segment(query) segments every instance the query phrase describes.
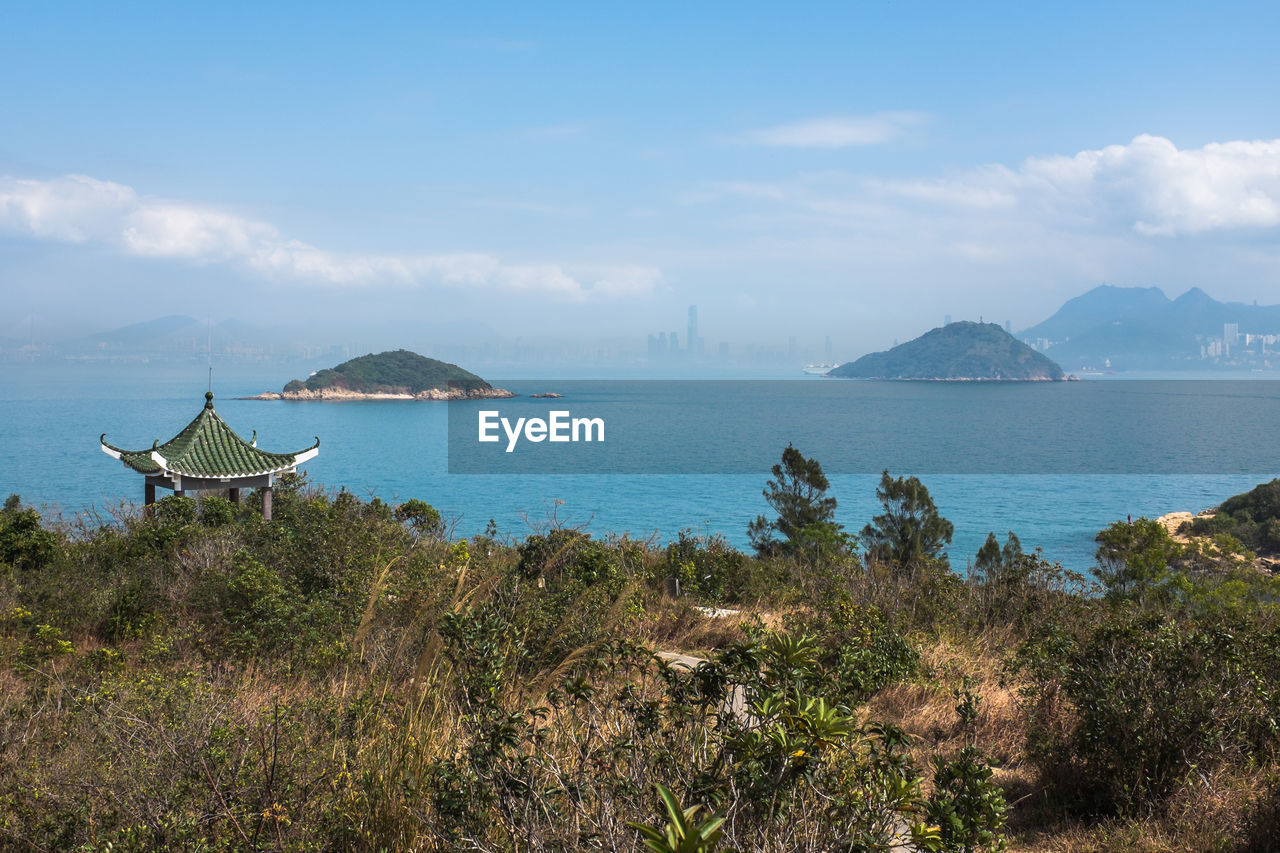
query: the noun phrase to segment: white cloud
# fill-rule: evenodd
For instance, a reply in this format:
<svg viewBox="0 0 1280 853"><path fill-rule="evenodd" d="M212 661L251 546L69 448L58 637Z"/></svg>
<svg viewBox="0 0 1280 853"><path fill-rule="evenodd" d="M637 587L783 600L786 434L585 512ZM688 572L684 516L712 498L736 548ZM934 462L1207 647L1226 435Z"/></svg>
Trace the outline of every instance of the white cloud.
<svg viewBox="0 0 1280 853"><path fill-rule="evenodd" d="M591 266L578 275L563 265L510 263L485 253L402 254L397 255L332 252L283 235L275 225L205 206L142 196L128 186L77 175L45 180L0 177L0 229L41 239L75 243L99 243L136 257L177 259L198 263L231 263L276 280L346 287L439 285L484 288L547 295L571 301L584 301L594 297L643 296L653 291L662 276L658 270L645 267L616 267L603 274Z"/></svg>
<svg viewBox="0 0 1280 853"><path fill-rule="evenodd" d="M1012 169L996 163L950 177L885 180L842 172L801 174L783 181L717 183L689 196L689 201L708 201L727 196L770 203L830 217L830 224L862 225L868 218L892 212L922 216L963 214L972 218L967 229L1004 220L1033 221L1052 229L1114 234L1129 232L1149 239L1280 227L1280 140L1215 142L1196 149L1178 149L1169 139L1143 134L1129 143L1060 156L1031 157Z"/></svg>
<svg viewBox="0 0 1280 853"><path fill-rule="evenodd" d="M903 137L912 129L924 123L928 117L918 112L898 111L859 116L835 116L818 118L746 132L737 137L737 141L747 144L781 147L816 148L834 149L847 147L883 144Z"/></svg>
<svg viewBox="0 0 1280 853"><path fill-rule="evenodd" d="M78 243L106 237L110 221L124 216L138 205L136 194L129 187L80 175L69 175L62 178L46 181L0 178L0 227L27 232L36 237Z"/></svg>
<svg viewBox="0 0 1280 853"><path fill-rule="evenodd" d="M884 192L913 200L958 206L1003 208L1077 227L1130 228L1142 235L1164 237L1246 229L1272 228L1280 224L1280 140L1215 142L1196 149L1179 149L1169 139L1143 134L1127 144L1083 151L1071 156L1030 157L1014 169L992 165L951 180L884 182L873 185Z"/></svg>

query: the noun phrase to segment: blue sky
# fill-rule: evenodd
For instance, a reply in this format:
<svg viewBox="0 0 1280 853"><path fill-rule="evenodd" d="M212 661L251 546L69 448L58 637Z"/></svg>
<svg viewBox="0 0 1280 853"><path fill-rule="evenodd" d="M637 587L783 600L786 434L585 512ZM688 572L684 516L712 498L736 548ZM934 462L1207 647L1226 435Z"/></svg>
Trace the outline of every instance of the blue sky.
<svg viewBox="0 0 1280 853"><path fill-rule="evenodd" d="M15 320L32 314L107 325L168 313L277 318L395 330L458 317L481 320L502 335L631 336L682 326L685 306L697 302L708 337L737 341L830 335L853 354L922 332L948 314L1036 323L1069 297L1102 282L1163 287L1172 296L1195 284L1222 298L1280 302L1276 239L1280 221L1280 70L1274 47L1280 16L1275 4L867 4L407 4L401 5L221 4L199 12L169 5L29 4L8 9L0 33L0 281Z"/></svg>

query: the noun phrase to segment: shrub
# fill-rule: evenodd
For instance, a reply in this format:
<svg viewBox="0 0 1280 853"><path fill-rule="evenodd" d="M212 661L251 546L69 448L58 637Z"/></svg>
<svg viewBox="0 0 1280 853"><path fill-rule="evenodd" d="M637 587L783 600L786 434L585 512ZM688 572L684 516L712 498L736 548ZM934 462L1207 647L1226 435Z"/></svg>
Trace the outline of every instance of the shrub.
<svg viewBox="0 0 1280 853"><path fill-rule="evenodd" d="M42 526L39 515L34 509L22 507L20 497L11 494L7 499L0 514L0 563L5 563L21 571L37 571L48 565L56 554L60 537Z"/></svg>
<svg viewBox="0 0 1280 853"><path fill-rule="evenodd" d="M716 535L701 537L686 529L679 532L677 540L667 546L661 571L664 578L679 580L681 594L689 594L710 602L736 601L743 590L746 558L743 554L729 547L723 538Z"/></svg>
<svg viewBox="0 0 1280 853"><path fill-rule="evenodd" d="M424 501L416 499L411 499L399 505L394 512L397 520L407 523L412 531L418 535L428 538L438 539L444 535L444 525L441 515L438 510Z"/></svg>
<svg viewBox="0 0 1280 853"><path fill-rule="evenodd" d="M940 755L934 758L934 789L928 800L927 813L930 822L936 824L945 850L966 853L1003 850L1006 845L1002 832L1005 822L1007 808L1002 790L991 781L992 772L983 759L979 749L973 745L964 747L955 759L946 759Z"/></svg>
<svg viewBox="0 0 1280 853"><path fill-rule="evenodd" d="M1064 803L1086 811L1133 813L1151 809L1191 772L1204 773L1225 762L1248 761L1275 751L1280 700L1272 687L1280 677L1277 632L1245 624L1199 625L1165 616L1120 611L1077 637L1041 637L1023 646L1021 658L1034 683L1027 694L1032 700L1031 755ZM1068 708L1054 708L1059 690L1069 702Z"/></svg>

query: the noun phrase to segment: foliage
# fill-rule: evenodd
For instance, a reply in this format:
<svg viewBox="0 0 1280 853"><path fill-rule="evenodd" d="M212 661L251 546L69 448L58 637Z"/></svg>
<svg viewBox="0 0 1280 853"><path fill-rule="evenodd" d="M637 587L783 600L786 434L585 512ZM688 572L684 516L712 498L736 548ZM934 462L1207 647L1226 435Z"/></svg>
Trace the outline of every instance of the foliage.
<svg viewBox="0 0 1280 853"><path fill-rule="evenodd" d="M863 528L860 535L870 559L891 565L903 572L931 561L946 561L944 549L952 540L954 526L940 515L927 489L916 477L894 478L885 469L876 493L884 511Z"/></svg>
<svg viewBox="0 0 1280 853"><path fill-rule="evenodd" d="M1060 614L1068 618L1079 617L1090 599L1080 597L1080 593L1089 593L1083 574L1064 569L1060 563L1049 562L1039 548L1030 553L1023 551L1016 535L1011 532L1002 549L993 533L989 535L970 570L968 581L974 615L984 627L1003 627L1023 632Z"/></svg>
<svg viewBox="0 0 1280 853"><path fill-rule="evenodd" d="M1216 551L1177 556L1144 592L1104 597L1039 552L994 539L964 580L927 555L902 565L835 552L744 554L713 534L684 532L668 544L554 528L512 543L490 535L452 542L422 500L394 506L283 477L275 489L275 520L265 524L253 504L169 497L145 514L51 523L11 498L0 522L0 846L28 849L529 849L642 849L644 825L672 844L717 838L718 850L998 849L1009 821L1021 846L1083 837L1077 846L1132 846L1157 822L1165 848L1230 849L1274 830L1280 708L1280 592L1274 579L1238 566L1229 539ZM1145 552L1138 537L1113 551L1126 574ZM653 650L692 652L694 663L666 664ZM1214 809L1227 790L1242 791L1230 815ZM662 594L673 576L681 580L681 599Z"/></svg>
<svg viewBox="0 0 1280 853"><path fill-rule="evenodd" d="M953 759L937 754L933 760L933 791L929 798L927 811L930 821L937 824L943 849L960 853L1003 850L1006 846L1002 832L1006 819L1007 806L1002 790L991 781L993 774L981 751L973 742L981 697L971 689L973 684L968 680L954 693L958 701L955 709L968 742Z"/></svg>
<svg viewBox="0 0 1280 853"><path fill-rule="evenodd" d="M701 806L682 808L672 792L659 783L656 788L668 814L668 822L663 829L645 824L630 824L641 834L644 846L653 853L709 853L716 849L723 835L720 828L724 821L724 817L712 815L698 819L697 814Z"/></svg>
<svg viewBox="0 0 1280 853"><path fill-rule="evenodd" d="M1245 625L1201 624L1155 613L1137 612L1124 608L1074 635L1063 636L1058 625L1031 639L1019 653L1024 669L1033 679L1027 692L1037 721L1032 732L1032 755L1064 802L1087 811L1132 813L1150 809L1191 774L1206 774L1222 762L1261 759L1275 752L1280 701L1273 688L1280 676L1277 630ZM1059 695L1070 703L1062 708Z"/></svg>
<svg viewBox="0 0 1280 853"><path fill-rule="evenodd" d="M828 695L851 705L865 701L880 690L903 681L917 673L920 663L919 653L906 638L892 628L878 609L845 600L818 613L787 620L787 626L794 634L806 629L812 632L816 663L824 676L821 689Z"/></svg>
<svg viewBox="0 0 1280 853"><path fill-rule="evenodd" d="M681 530L674 542L669 543L665 550L662 572L665 578L678 581L680 591L714 603L725 602L734 603L744 600L750 588L751 567L743 554L730 547L723 537L717 535L699 536L688 530Z"/></svg>
<svg viewBox="0 0 1280 853"><path fill-rule="evenodd" d="M830 484L817 460L806 458L789 444L782 454L781 462L771 467L773 479L768 482L763 493L766 501L778 515L771 521L760 515L749 525L748 534L756 553L763 555L780 553L810 561L840 553L847 548L841 526L834 521L837 500L826 495Z"/></svg>
<svg viewBox="0 0 1280 853"><path fill-rule="evenodd" d="M1166 528L1157 521L1145 518L1130 522L1115 522L1099 533L1096 539L1099 545L1096 554L1097 566L1095 573L1109 597L1115 600L1129 599L1140 602L1162 594L1169 579L1172 566L1181 553L1181 547L1170 536Z"/></svg>
<svg viewBox="0 0 1280 853"><path fill-rule="evenodd" d="M333 387L361 393L415 393L430 389L488 390L492 387L480 377L453 364L426 357L402 349L353 358L332 368L320 370L305 380L294 380L285 386L285 391L316 390Z"/></svg>
<svg viewBox="0 0 1280 853"><path fill-rule="evenodd" d="M1280 554L1280 478L1259 485L1249 492L1234 496L1223 502L1212 517L1196 517L1184 525L1185 531L1196 536L1212 536L1218 534L1228 534L1252 551L1269 555Z"/></svg>
<svg viewBox="0 0 1280 853"><path fill-rule="evenodd" d="M1005 823L1007 807L1001 789L991 781L992 771L982 759L980 750L974 746L966 746L954 760L936 756L934 760L933 791L929 798L927 813L930 821L938 825L943 849L960 853L1004 850L1005 842L1001 832Z"/></svg>
<svg viewBox="0 0 1280 853"><path fill-rule="evenodd" d="M6 564L21 571L38 571L50 562L58 546L57 536L42 527L39 514L34 509L22 507L19 496L11 494L6 500L0 515L0 564Z"/></svg>
<svg viewBox="0 0 1280 853"><path fill-rule="evenodd" d="M1064 376L1062 369L1052 360L1013 337L997 325L960 321L928 332L918 338L883 352L869 354L834 369L827 375L841 377L887 379L940 379L1059 380Z"/></svg>
<svg viewBox="0 0 1280 853"><path fill-rule="evenodd" d="M424 537L437 539L443 536L445 532L442 516L437 509L426 502L418 499L410 499L399 505L394 512L397 519L408 524L411 530L416 534Z"/></svg>

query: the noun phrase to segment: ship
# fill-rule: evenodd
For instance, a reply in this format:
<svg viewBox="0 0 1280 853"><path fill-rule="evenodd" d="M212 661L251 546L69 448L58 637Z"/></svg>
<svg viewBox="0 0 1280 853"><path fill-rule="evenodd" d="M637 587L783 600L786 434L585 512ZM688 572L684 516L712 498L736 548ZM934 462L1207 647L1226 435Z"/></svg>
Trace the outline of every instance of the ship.
<svg viewBox="0 0 1280 853"><path fill-rule="evenodd" d="M833 364L810 364L803 367L803 373L806 375L827 375L825 374L839 365Z"/></svg>

